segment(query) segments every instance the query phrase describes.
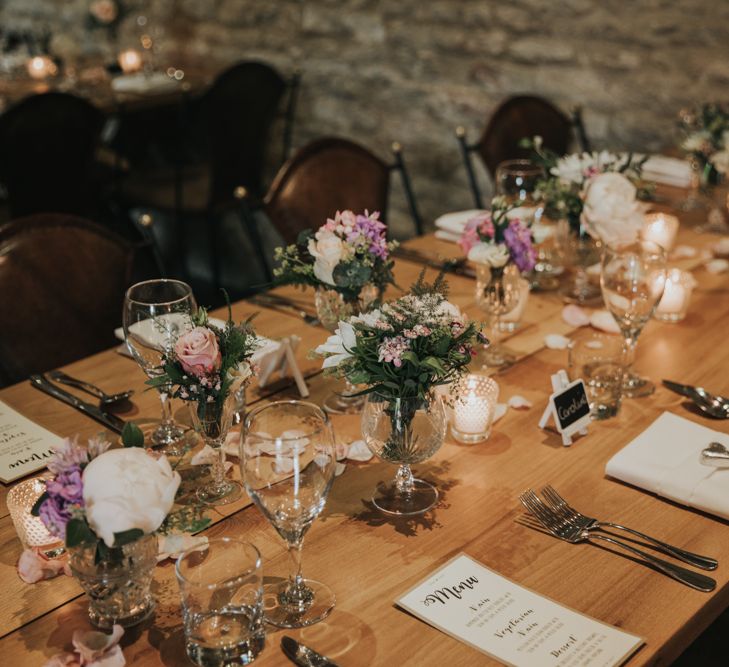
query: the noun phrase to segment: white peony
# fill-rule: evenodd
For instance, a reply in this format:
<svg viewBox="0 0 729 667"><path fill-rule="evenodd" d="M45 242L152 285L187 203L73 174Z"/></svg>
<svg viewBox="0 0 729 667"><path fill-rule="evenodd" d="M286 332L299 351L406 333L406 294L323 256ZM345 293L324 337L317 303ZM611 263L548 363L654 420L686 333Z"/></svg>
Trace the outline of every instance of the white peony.
<svg viewBox="0 0 729 667"><path fill-rule="evenodd" d="M549 172L564 181L580 185L591 175L609 170L619 160L624 161L624 156L611 153L607 151L577 154L571 154L559 159L556 164Z"/></svg>
<svg viewBox="0 0 729 667"><path fill-rule="evenodd" d="M509 260L509 252L504 244L498 244L481 242L474 245L470 250L468 254L468 260L482 264L486 264L494 268L500 268L506 265Z"/></svg>
<svg viewBox="0 0 729 667"><path fill-rule="evenodd" d="M709 160L718 173L725 175L729 172L729 149L724 149L713 154Z"/></svg>
<svg viewBox="0 0 729 667"><path fill-rule="evenodd" d="M83 494L87 521L94 532L110 547L114 546L114 534L136 528L149 535L159 528L173 507L175 496L180 483L180 475L172 470L166 457L154 458L141 448L133 447L109 450L91 461L83 472Z"/></svg>
<svg viewBox="0 0 729 667"><path fill-rule="evenodd" d="M315 258L314 271L316 278L326 284L334 286L333 271L344 255L345 249L343 240L333 232L321 227L315 234L315 238L309 240L308 249L309 253Z"/></svg>
<svg viewBox="0 0 729 667"><path fill-rule="evenodd" d="M584 196L584 206L581 220L591 235L609 245L628 244L636 241L644 223L644 219L640 204L636 199L636 187L621 173L610 172L597 175L589 181Z"/></svg>
<svg viewBox="0 0 729 667"><path fill-rule="evenodd" d="M322 366L324 369L338 366L340 363L353 356L351 352L356 346L356 337L355 330L350 322L340 321L337 329L332 336L329 337L326 342L320 345L316 348L315 353L319 355L328 355L324 360Z"/></svg>

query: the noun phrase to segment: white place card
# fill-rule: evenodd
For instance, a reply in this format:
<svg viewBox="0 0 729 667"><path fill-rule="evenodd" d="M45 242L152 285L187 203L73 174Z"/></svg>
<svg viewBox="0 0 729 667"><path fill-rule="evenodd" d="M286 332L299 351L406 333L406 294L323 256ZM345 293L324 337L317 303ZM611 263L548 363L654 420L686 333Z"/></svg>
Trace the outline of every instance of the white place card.
<svg viewBox="0 0 729 667"><path fill-rule="evenodd" d="M0 400L0 481L8 483L45 467L52 453L51 449L53 445L61 442L61 438L28 419Z"/></svg>
<svg viewBox="0 0 729 667"><path fill-rule="evenodd" d="M629 634L560 605L509 580L464 554L460 554L397 600L396 604L431 625L497 660L515 667L575 667L579 666L612 667L622 664L644 643L640 637Z"/></svg>

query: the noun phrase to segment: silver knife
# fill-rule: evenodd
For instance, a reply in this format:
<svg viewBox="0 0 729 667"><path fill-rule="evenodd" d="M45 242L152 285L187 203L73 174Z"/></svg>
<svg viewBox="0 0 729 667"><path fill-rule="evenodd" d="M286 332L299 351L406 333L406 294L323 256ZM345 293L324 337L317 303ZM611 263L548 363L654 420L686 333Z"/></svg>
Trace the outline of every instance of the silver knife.
<svg viewBox="0 0 729 667"><path fill-rule="evenodd" d="M394 252L395 256L407 260L423 264L428 267L445 272L472 278L476 277L475 271L471 267L466 264L464 259L452 259L429 256L417 250L401 247Z"/></svg>
<svg viewBox="0 0 729 667"><path fill-rule="evenodd" d="M696 388L689 385L685 385L668 380L663 379L662 383L666 388L680 395L693 399L696 397L697 393Z"/></svg>
<svg viewBox="0 0 729 667"><path fill-rule="evenodd" d="M120 434L125 424L124 420L112 414L103 411L98 406L84 401L54 384L43 374L38 374L30 376L30 381L33 387L74 408L99 422L108 428Z"/></svg>
<svg viewBox="0 0 729 667"><path fill-rule="evenodd" d="M281 640L281 647L285 655L293 662L301 667L339 667L336 663L288 636L283 636Z"/></svg>

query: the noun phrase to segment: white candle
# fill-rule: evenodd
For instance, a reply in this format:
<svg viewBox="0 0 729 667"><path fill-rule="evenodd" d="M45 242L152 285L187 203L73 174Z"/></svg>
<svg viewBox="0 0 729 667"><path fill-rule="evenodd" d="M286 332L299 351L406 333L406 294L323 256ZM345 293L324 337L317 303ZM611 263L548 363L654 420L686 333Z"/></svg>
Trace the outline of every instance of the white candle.
<svg viewBox="0 0 729 667"><path fill-rule="evenodd" d="M120 53L118 57L118 62L123 72L127 74L135 72L141 69L142 65L142 58L140 53L133 49L128 49Z"/></svg>
<svg viewBox="0 0 729 667"><path fill-rule="evenodd" d="M465 397L461 397L456 403L454 409L455 426L458 431L468 434L484 433L487 429L489 418L489 407L486 398L476 394L475 390L471 389Z"/></svg>
<svg viewBox="0 0 729 667"><path fill-rule="evenodd" d="M55 63L47 56L35 56L28 61L26 67L30 77L37 80L41 80L54 75L57 73L57 68Z"/></svg>
<svg viewBox="0 0 729 667"><path fill-rule="evenodd" d="M689 303L693 286L693 278L690 274L675 268L668 271L665 283L665 287L663 295L656 309L656 318L666 321L675 322L682 320L685 316Z"/></svg>
<svg viewBox="0 0 729 667"><path fill-rule="evenodd" d="M645 215L645 220L641 235L642 239L646 241L650 241L659 245L667 251L671 250L674 244L679 225L679 219L675 216L663 213L654 213Z"/></svg>
<svg viewBox="0 0 729 667"><path fill-rule="evenodd" d="M449 412L453 437L460 442L472 444L487 439L489 435L499 391L498 385L492 378L474 374L470 374L458 386L451 389L452 394L458 396Z"/></svg>

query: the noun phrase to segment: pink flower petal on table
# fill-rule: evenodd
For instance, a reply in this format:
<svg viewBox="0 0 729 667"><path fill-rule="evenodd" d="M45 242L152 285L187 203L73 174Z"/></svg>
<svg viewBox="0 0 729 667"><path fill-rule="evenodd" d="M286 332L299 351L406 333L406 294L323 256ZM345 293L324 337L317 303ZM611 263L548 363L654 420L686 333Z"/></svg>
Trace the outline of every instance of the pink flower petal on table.
<svg viewBox="0 0 729 667"><path fill-rule="evenodd" d="M713 253L716 257L725 257L729 256L729 237L725 237L720 240L712 245L712 249Z"/></svg>
<svg viewBox="0 0 729 667"><path fill-rule="evenodd" d="M547 334L544 339L544 343L548 349L562 350L565 349L569 346L570 339L566 337L559 334Z"/></svg>
<svg viewBox="0 0 729 667"><path fill-rule="evenodd" d="M217 454L213 448L209 445L205 445L202 449L192 456L190 461L191 465L211 465Z"/></svg>
<svg viewBox="0 0 729 667"><path fill-rule="evenodd" d="M335 477L341 476L340 475L344 472L346 468L346 464L341 462L337 462L335 466Z"/></svg>
<svg viewBox="0 0 729 667"><path fill-rule="evenodd" d="M72 638L72 643L76 652L80 655L82 663L88 664L99 659L108 651L117 645L121 638L124 634L124 630L122 626L115 624L112 629L111 634L95 631L78 630L74 631Z"/></svg>
<svg viewBox="0 0 729 667"><path fill-rule="evenodd" d="M62 573L67 573L67 561L58 559L48 559L42 556L37 552L31 549L27 549L22 552L17 565L18 574L25 583L36 583L39 581L52 578Z"/></svg>
<svg viewBox="0 0 729 667"><path fill-rule="evenodd" d="M126 663L121 647L117 645L114 646L97 659L87 663L85 663L85 667L124 667Z"/></svg>
<svg viewBox="0 0 729 667"><path fill-rule="evenodd" d="M337 442L335 446L335 452L336 460L340 461L346 458L349 450L349 443Z"/></svg>
<svg viewBox="0 0 729 667"><path fill-rule="evenodd" d="M590 316L580 307L574 304L571 304L564 307L562 313L562 318L564 322L573 327L581 327L589 325L590 321Z"/></svg>
<svg viewBox="0 0 729 667"><path fill-rule="evenodd" d="M373 453L368 448L364 440L356 440L350 444L347 456L348 459L361 462L369 461L373 457Z"/></svg>
<svg viewBox="0 0 729 667"><path fill-rule="evenodd" d="M518 395L515 395L508 399L507 403L509 407L516 409L527 409L533 406L532 402L522 396Z"/></svg>
<svg viewBox="0 0 729 667"><path fill-rule="evenodd" d="M508 404L502 403L497 403L494 410L494 417L493 422L495 423L505 415L508 409Z"/></svg>
<svg viewBox="0 0 729 667"><path fill-rule="evenodd" d="M613 316L606 310L598 310L593 313L590 319L591 326L602 331L609 333L620 333L620 330Z"/></svg>
<svg viewBox="0 0 729 667"><path fill-rule="evenodd" d="M680 259L697 257L698 251L695 247L687 245L677 245L671 254L671 258L675 260Z"/></svg>
<svg viewBox="0 0 729 667"><path fill-rule="evenodd" d="M729 267L729 261L725 259L715 259L706 263L705 267L707 271L713 274L719 274L725 272Z"/></svg>
<svg viewBox="0 0 729 667"><path fill-rule="evenodd" d="M208 538L201 535L194 535L187 533L178 533L180 534L158 535L158 550L157 561L160 562L168 558L176 559L182 552L196 545L208 543Z"/></svg>

